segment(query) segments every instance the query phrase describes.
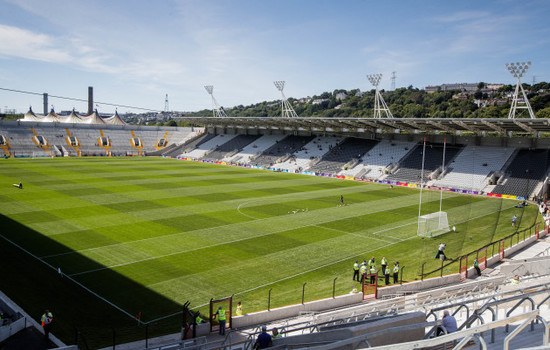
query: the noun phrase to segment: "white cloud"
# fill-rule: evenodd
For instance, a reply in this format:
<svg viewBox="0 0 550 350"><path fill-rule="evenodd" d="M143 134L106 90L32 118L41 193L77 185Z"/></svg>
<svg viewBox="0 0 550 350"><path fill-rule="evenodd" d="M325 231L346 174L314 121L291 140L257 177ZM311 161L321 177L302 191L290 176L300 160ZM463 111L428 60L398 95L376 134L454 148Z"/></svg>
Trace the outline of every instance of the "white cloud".
<svg viewBox="0 0 550 350"><path fill-rule="evenodd" d="M47 35L11 26L4 25L0 25L0 56L9 57L18 57L33 60L60 63L66 63L71 61L72 57L68 52L61 50L56 46L54 38Z"/></svg>

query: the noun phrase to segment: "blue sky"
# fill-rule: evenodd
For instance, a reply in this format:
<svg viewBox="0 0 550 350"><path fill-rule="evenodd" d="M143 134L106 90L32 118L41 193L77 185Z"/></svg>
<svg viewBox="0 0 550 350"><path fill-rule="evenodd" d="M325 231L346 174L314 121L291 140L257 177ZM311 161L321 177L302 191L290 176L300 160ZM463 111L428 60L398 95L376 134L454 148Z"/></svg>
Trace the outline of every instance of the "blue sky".
<svg viewBox="0 0 550 350"><path fill-rule="evenodd" d="M220 0L131 0L0 0L0 87L87 99L87 86L94 86L95 101L164 110L164 98L168 93L171 110L193 111L211 107L211 101L203 86L213 84L216 100L225 107L277 99L281 96L273 84L274 80L286 80L285 95L297 98L342 88L367 90L371 87L364 75L372 73L384 73L380 88L390 89L390 72L397 71L396 87L412 85L421 88L427 85L458 82L480 82L515 83L504 67L505 62L530 60L533 64L524 81L531 83L534 75L537 81L550 81L550 0L510 1L506 0L476 1L428 1ZM42 112L42 97L0 91L0 109L13 108L23 113L31 104L36 112ZM86 103L49 98L57 111L74 108L86 112ZM99 112L114 113L114 107L99 104ZM129 108L119 108L119 112L125 113Z"/></svg>

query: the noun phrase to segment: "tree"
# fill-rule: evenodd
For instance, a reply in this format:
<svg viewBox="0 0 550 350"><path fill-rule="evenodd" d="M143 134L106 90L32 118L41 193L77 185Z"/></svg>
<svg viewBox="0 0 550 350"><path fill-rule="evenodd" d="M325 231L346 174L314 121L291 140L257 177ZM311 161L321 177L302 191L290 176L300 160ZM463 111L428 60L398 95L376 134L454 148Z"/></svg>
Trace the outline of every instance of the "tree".
<svg viewBox="0 0 550 350"><path fill-rule="evenodd" d="M164 125L164 126L168 126L173 127L177 126L177 125L176 121L172 120L167 121Z"/></svg>
<svg viewBox="0 0 550 350"><path fill-rule="evenodd" d="M539 118L546 118L546 119L550 118L550 107L546 107L546 108L540 110L536 112L536 117Z"/></svg>

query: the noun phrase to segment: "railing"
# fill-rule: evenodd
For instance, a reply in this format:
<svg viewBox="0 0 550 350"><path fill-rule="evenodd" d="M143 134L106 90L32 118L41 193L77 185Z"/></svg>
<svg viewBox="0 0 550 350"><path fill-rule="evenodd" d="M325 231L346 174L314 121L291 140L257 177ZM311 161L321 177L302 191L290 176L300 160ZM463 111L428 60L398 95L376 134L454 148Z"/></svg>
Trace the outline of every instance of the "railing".
<svg viewBox="0 0 550 350"><path fill-rule="evenodd" d="M517 322L522 322L516 329L505 338L504 343L504 349L508 350L510 341L522 330L533 321L537 320L541 321L544 325L543 345L547 346L549 343L549 336L550 326L543 318L539 316L539 310L537 310L509 317L505 319L484 324L467 329L461 330L435 338L375 347L371 349L384 350L405 350L432 347L446 344L452 341L458 342L454 349L461 349L471 340L475 338L484 348L488 348L483 338L482 333ZM355 349L362 348L371 348L368 338L381 335L388 335L418 328L419 327L432 327L437 326L437 322L428 322L419 324L395 327L354 337L324 345L312 346L302 343L303 347L297 349L319 350L329 350L341 348L345 346ZM288 346L284 346L283 349L296 349L295 347Z"/></svg>
<svg viewBox="0 0 550 350"><path fill-rule="evenodd" d="M538 223L537 221L539 214L538 210L534 220L534 221L530 226L520 231L517 231L503 238L496 241L483 246L475 250L449 261L448 263L442 263L441 267L428 272L424 272L424 262L422 265L422 270L419 276L422 280L427 276L438 273L442 276L444 269L449 266L455 263L464 257L466 257L475 254L482 249L487 248L487 252L491 247L491 257L495 255L495 246L497 246L497 254L498 252L498 246L502 240L503 241L510 240L510 246L514 245L513 241L516 236L517 240L516 244L519 244L521 234L523 234L523 241L532 236L535 232L536 227ZM529 231L529 236L526 237L526 232Z"/></svg>

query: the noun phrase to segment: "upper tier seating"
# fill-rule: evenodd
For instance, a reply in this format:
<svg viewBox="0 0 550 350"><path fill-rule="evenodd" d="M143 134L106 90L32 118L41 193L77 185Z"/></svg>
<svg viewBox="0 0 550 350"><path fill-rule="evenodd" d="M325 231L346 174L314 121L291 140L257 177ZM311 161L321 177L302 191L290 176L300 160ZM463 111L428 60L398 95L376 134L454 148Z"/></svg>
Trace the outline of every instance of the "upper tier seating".
<svg viewBox="0 0 550 350"><path fill-rule="evenodd" d="M340 172L346 164L354 159L359 159L379 142L378 141L366 139L352 138L347 138L339 145L331 149L328 153L323 156L319 162L308 169L308 171L320 173L336 174Z"/></svg>
<svg viewBox="0 0 550 350"><path fill-rule="evenodd" d="M474 146L468 145L463 150L450 164L446 164L446 168L450 170L442 179L434 182L434 186L448 187L467 190L480 191L487 185L486 179L489 174L494 171L499 171L504 165L514 151L514 148L500 148L481 146Z"/></svg>
<svg viewBox="0 0 550 350"><path fill-rule="evenodd" d="M386 177L386 180L413 183L421 183L423 153L423 144L419 144L403 159L400 162L399 168L394 172ZM426 144L426 154L424 164L424 178L427 179L429 174L442 165L443 155L443 144ZM453 146L447 146L445 153L445 164L447 164L453 160L458 153L462 150L462 146L455 145Z"/></svg>
<svg viewBox="0 0 550 350"><path fill-rule="evenodd" d="M536 150L521 149L505 171L505 183L496 185L491 193L513 195L526 197L530 197L540 181L544 180L548 173L549 153L549 149L534 149Z"/></svg>

